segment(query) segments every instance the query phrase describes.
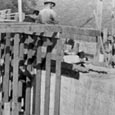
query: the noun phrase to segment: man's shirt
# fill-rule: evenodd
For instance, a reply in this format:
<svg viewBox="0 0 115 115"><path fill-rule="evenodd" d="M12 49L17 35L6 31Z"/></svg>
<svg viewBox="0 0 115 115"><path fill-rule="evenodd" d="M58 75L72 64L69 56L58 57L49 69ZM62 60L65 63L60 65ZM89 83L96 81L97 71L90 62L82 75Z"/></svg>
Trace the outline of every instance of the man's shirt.
<svg viewBox="0 0 115 115"><path fill-rule="evenodd" d="M56 22L56 14L54 10L49 8L45 8L41 10L39 14L39 22L43 24L55 24Z"/></svg>

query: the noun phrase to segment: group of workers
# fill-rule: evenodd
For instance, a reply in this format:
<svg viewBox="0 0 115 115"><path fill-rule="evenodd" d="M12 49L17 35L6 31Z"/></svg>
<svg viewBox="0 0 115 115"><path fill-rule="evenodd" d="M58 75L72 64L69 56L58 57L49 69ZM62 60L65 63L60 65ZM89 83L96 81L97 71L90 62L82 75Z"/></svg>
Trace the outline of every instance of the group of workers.
<svg viewBox="0 0 115 115"><path fill-rule="evenodd" d="M31 22L43 24L58 24L59 22L57 21L57 17L56 13L53 9L56 5L56 3L54 1L50 0L45 0L44 3L44 8L39 11L38 10L34 10L32 15L27 16L24 21L27 22ZM65 62L73 64L73 63L79 63L80 61L80 63L84 61L83 59L85 59L83 55L85 55L84 52L79 52L75 54L74 55L75 52L71 52L72 53L73 53L73 54L70 54L70 53L69 51L67 56L66 54L67 52L66 53L66 49L64 52L65 52L64 58L63 58ZM110 49L110 43L108 43L108 40L104 45L105 50L107 53L106 52L107 56L106 55L107 60L112 60L110 58L111 52L108 53L107 50ZM78 66L76 66L76 64L74 66L74 68L78 68ZM82 54L83 58L79 56L81 56ZM71 41L72 43L72 40L68 41L70 42ZM72 46L73 48L73 45L69 45ZM110 61L108 62L111 63Z"/></svg>

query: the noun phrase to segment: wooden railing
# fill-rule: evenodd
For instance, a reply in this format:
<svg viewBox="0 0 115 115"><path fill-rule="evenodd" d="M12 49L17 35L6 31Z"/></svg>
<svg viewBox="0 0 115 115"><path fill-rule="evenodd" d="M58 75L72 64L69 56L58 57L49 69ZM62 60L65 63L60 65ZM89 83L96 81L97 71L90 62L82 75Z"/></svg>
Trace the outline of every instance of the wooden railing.
<svg viewBox="0 0 115 115"><path fill-rule="evenodd" d="M97 37L95 36L100 36L101 32L97 30L93 29L89 29L79 28L69 26L53 25L44 25L25 23L1 23L0 26L0 34L1 32L0 41L0 75L1 91L0 111L0 115L17 115L21 114L21 108L23 106L25 107L24 112L22 112L25 115L29 115L31 114L36 115L40 115L41 91L41 75L43 60L44 56L46 58L45 65L46 74L45 83L45 94L44 111L44 115L49 115L50 89L51 66L51 59L55 60L56 61L56 65L55 69L56 73L55 99L54 108L54 114L56 115L60 115L60 101L61 79L61 63L63 59L63 44L62 39L71 37L71 39L77 40L77 35L91 36L92 37L91 41ZM35 88L34 89L33 92L33 105L31 105L31 87ZM25 99L24 105L20 104L22 103L22 99ZM45 52L43 49L43 45L46 50ZM32 112L29 111L32 106ZM53 49L55 49L55 52L52 52ZM24 98L23 93L25 93L25 97ZM37 71L33 73L33 70ZM81 38L80 38L82 40L86 40Z"/></svg>
<svg viewBox="0 0 115 115"><path fill-rule="evenodd" d="M13 12L12 14L11 9L3 9L5 10L0 10L0 22L18 22L19 20L19 13L17 12ZM23 17L22 21L23 20L25 19L25 15L26 14L22 13L22 19Z"/></svg>

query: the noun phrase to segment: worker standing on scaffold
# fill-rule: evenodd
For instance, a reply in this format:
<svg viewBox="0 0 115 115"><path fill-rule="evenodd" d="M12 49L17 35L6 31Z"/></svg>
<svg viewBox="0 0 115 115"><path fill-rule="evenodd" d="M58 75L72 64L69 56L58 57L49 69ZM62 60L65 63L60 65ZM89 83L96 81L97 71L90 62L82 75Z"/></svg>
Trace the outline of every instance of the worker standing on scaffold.
<svg viewBox="0 0 115 115"><path fill-rule="evenodd" d="M44 3L44 8L41 10L40 11L38 19L38 23L45 24L58 24L58 22L56 18L57 18L56 13L53 9L54 6L55 8L56 4L54 1L50 0L45 0Z"/></svg>

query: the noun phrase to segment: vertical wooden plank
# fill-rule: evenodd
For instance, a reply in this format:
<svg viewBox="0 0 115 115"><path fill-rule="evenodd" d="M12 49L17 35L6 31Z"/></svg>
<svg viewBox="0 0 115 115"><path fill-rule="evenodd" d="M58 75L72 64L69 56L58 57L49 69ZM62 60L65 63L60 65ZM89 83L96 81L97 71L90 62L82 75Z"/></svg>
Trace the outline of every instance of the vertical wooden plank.
<svg viewBox="0 0 115 115"><path fill-rule="evenodd" d="M104 44L107 40L107 36L108 32L107 34L108 31L106 27L103 31L103 42Z"/></svg>
<svg viewBox="0 0 115 115"><path fill-rule="evenodd" d="M115 31L114 27L115 15L115 0L112 0L112 15L111 13L112 17L111 15L112 20L111 23L112 34L113 36Z"/></svg>
<svg viewBox="0 0 115 115"><path fill-rule="evenodd" d="M3 115L10 115L10 103L8 102L6 103L4 103L4 108Z"/></svg>
<svg viewBox="0 0 115 115"><path fill-rule="evenodd" d="M97 4L96 11L94 12L96 24L96 28L101 31L102 27L102 18L103 4L103 0L97 0ZM98 37L97 38L97 43L96 48L95 61L99 61L100 49L102 45L103 47L102 40L101 36L100 36Z"/></svg>
<svg viewBox="0 0 115 115"><path fill-rule="evenodd" d="M96 20L96 25L97 29L101 31L102 29L102 20L103 6L103 0L97 0L97 7L96 18L97 22ZM100 62L101 56L102 55L100 51L101 48L104 56L105 56L105 50L103 44L102 37L100 36L98 37L97 46L97 59L99 60L96 60Z"/></svg>
<svg viewBox="0 0 115 115"><path fill-rule="evenodd" d="M20 48L19 53L19 60L22 61L24 60L24 39L22 35L20 33L20 41L19 50ZM23 84L21 80L19 80L19 84L18 88L19 90L18 94L19 98L19 111L21 111L21 106L22 96L22 91L23 93L22 89L23 91L22 87L23 89ZM21 77L21 76L20 75L20 77Z"/></svg>
<svg viewBox="0 0 115 115"><path fill-rule="evenodd" d="M2 89L1 85L2 81L1 70L1 33L0 35L0 82L1 80L0 85L0 89ZM2 90L0 90L0 115L2 115Z"/></svg>
<svg viewBox="0 0 115 115"><path fill-rule="evenodd" d="M107 43L107 35L108 37L107 33L108 35L107 31L108 32L106 27L103 31L103 45L106 41ZM106 65L108 65L107 55L104 51L104 59L103 59Z"/></svg>
<svg viewBox="0 0 115 115"><path fill-rule="evenodd" d="M63 46L62 48L62 42L60 38L57 42L58 45L56 46L58 46L57 49L56 65L56 79L55 83L56 81L55 86L55 94L54 107L54 115L60 115L60 100L61 86L61 68L62 54L63 56L62 52L63 54L62 50Z"/></svg>
<svg viewBox="0 0 115 115"><path fill-rule="evenodd" d="M25 106L25 114L29 115L30 113L31 99L31 82L29 78L27 76L26 81L26 93ZM27 69L30 73L32 70L32 69L31 65L30 60L32 57L32 48L31 50L28 46L28 58L27 65ZM30 40L28 36L28 45L30 42Z"/></svg>
<svg viewBox="0 0 115 115"><path fill-rule="evenodd" d="M47 50L46 54L47 52L46 57L46 71L45 84L45 96L44 109L44 115L49 115L49 111L50 97L50 86L51 72L51 46L49 46L48 45Z"/></svg>
<svg viewBox="0 0 115 115"><path fill-rule="evenodd" d="M0 34L0 67L1 65L1 32ZM1 68L0 70L0 77L1 75Z"/></svg>
<svg viewBox="0 0 115 115"><path fill-rule="evenodd" d="M38 64L37 68L37 72L35 80L35 86L36 84L35 89L35 115L40 115L40 111L41 101L41 60L42 62L41 57L42 52L41 51L42 42L40 39L38 42L37 55L37 66Z"/></svg>
<svg viewBox="0 0 115 115"><path fill-rule="evenodd" d="M97 29L101 30L102 28L102 19L103 5L103 0L97 0L97 5L96 14L96 18L95 16L96 20L96 25Z"/></svg>
<svg viewBox="0 0 115 115"><path fill-rule="evenodd" d="M11 33L10 44L10 57L11 59L10 63L10 67L11 69L12 68L11 70L10 68L10 74L9 86L9 90L10 100L10 104L11 108L10 109L12 108L12 97L13 85L12 86L13 80L12 82L13 78L13 60L14 50L14 37ZM10 114L12 114L12 111L10 111Z"/></svg>
<svg viewBox="0 0 115 115"><path fill-rule="evenodd" d="M1 61L0 59L1 67L1 75L2 79L1 77L2 87L1 86L2 90L1 88L2 91L1 96L3 97L3 79L5 72L4 68L5 69L3 66L5 65L4 58L5 60L5 44L6 46L5 41L5 34L1 34ZM3 106L4 102L3 104L3 99L2 97L2 101L1 106ZM2 111L3 111L3 110L2 109Z"/></svg>
<svg viewBox="0 0 115 115"><path fill-rule="evenodd" d="M74 52L77 54L79 51L79 47L80 47L79 43L75 43L75 45L73 49L73 53Z"/></svg>
<svg viewBox="0 0 115 115"><path fill-rule="evenodd" d="M18 10L19 22L22 22L23 21L22 14L22 0L18 0Z"/></svg>
<svg viewBox="0 0 115 115"><path fill-rule="evenodd" d="M19 64L19 34L16 34L14 40L14 52L13 67L13 92L12 107L12 115L19 115L18 100L18 78Z"/></svg>
<svg viewBox="0 0 115 115"><path fill-rule="evenodd" d="M11 34L7 33L5 39L6 39L6 43L5 54L5 74L3 78L3 102L8 102L9 92L9 71L10 57L10 35Z"/></svg>

